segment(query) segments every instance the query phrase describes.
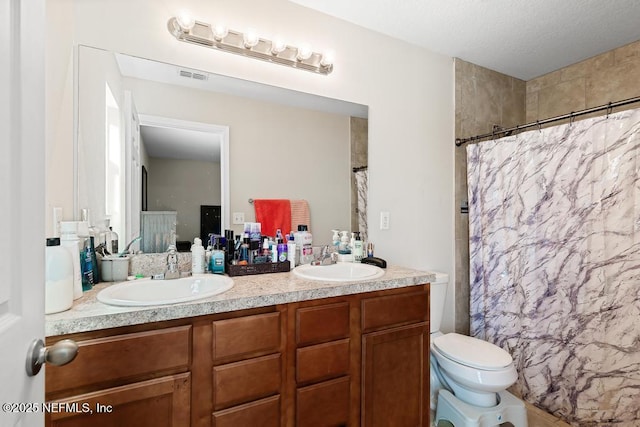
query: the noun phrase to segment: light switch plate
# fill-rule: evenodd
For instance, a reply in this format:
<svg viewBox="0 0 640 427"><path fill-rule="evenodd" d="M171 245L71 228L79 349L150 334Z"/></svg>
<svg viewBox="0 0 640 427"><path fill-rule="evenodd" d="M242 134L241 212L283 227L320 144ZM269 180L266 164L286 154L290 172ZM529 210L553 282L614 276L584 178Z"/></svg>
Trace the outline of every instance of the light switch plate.
<svg viewBox="0 0 640 427"><path fill-rule="evenodd" d="M383 230L388 230L390 226L390 214L388 211L384 211L380 213L380 229Z"/></svg>
<svg viewBox="0 0 640 427"><path fill-rule="evenodd" d="M239 225L244 224L245 221L244 216L244 212L234 212L233 215L233 224L235 225Z"/></svg>

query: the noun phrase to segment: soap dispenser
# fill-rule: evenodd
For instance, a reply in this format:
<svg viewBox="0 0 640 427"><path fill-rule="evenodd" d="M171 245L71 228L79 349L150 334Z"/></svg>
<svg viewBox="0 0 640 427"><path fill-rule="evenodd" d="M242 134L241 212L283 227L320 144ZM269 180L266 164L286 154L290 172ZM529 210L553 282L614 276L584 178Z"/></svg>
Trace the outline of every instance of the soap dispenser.
<svg viewBox="0 0 640 427"><path fill-rule="evenodd" d="M211 252L211 256L210 269L212 273L217 274L225 274L225 262L226 256L225 252L221 248L221 237L219 238L216 237L214 241L214 248Z"/></svg>
<svg viewBox="0 0 640 427"><path fill-rule="evenodd" d="M351 252L349 245L349 232L347 231L341 231L341 235L339 249L339 253L342 254L350 254Z"/></svg>
<svg viewBox="0 0 640 427"><path fill-rule="evenodd" d="M339 250L340 241L339 230L334 229L332 230L331 230L333 234L332 239L332 244L336 252Z"/></svg>

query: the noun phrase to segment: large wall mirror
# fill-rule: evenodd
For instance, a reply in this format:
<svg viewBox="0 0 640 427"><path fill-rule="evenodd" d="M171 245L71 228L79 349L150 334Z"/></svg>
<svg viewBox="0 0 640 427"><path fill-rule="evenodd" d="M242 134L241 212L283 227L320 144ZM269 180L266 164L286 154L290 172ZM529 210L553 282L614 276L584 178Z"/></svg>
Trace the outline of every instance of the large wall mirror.
<svg viewBox="0 0 640 427"><path fill-rule="evenodd" d="M93 224L101 224L105 218L120 236L121 246L143 233L144 238L133 246L134 251L157 252L166 250L167 239L185 243L210 231L218 232L230 228L240 231L242 226L231 224L231 212L244 212L246 222L254 219L250 198L306 199L309 203L314 240L320 244L329 242L331 228L356 230L366 225L362 200L358 214L358 193L366 199L366 190L358 192L356 178L367 167L367 106L301 93L142 58L125 55L81 45L77 49L76 112L76 171L75 212L88 207Z"/></svg>

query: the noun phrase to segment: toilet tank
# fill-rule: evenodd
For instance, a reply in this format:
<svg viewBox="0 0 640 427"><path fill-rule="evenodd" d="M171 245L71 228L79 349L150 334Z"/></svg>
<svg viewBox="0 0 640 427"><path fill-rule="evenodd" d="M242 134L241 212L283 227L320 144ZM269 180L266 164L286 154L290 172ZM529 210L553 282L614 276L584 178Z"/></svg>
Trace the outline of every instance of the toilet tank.
<svg viewBox="0 0 640 427"><path fill-rule="evenodd" d="M434 272L436 277L435 281L430 282L430 332L433 333L439 331L444 310L446 294L449 278L448 274L436 272Z"/></svg>

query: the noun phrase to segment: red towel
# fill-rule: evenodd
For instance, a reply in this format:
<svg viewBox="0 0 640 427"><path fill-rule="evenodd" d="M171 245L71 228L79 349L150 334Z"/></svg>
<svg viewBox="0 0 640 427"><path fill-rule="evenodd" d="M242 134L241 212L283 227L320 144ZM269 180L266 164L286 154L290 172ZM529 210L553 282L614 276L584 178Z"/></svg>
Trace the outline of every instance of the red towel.
<svg viewBox="0 0 640 427"><path fill-rule="evenodd" d="M261 235L276 236L276 229L280 229L283 235L291 232L291 204L289 199L255 199L254 203L256 222L261 223Z"/></svg>

